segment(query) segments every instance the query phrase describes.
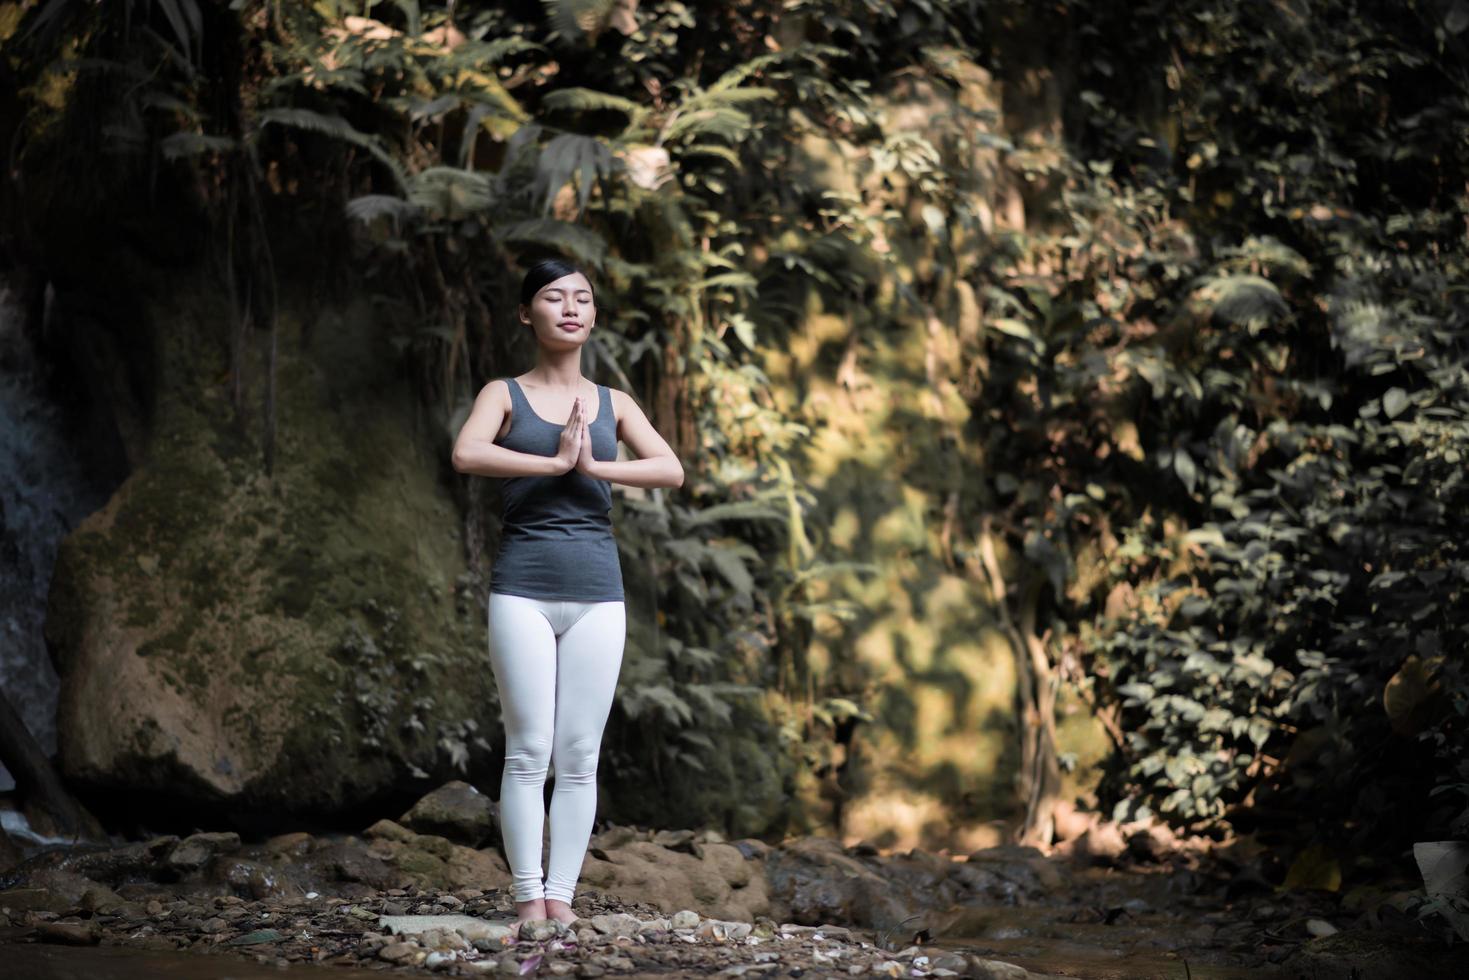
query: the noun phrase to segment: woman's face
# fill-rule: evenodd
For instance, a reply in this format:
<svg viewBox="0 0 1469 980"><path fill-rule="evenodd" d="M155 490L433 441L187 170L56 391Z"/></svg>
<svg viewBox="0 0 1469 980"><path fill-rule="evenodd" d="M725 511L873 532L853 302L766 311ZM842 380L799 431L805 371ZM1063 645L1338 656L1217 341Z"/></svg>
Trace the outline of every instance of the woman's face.
<svg viewBox="0 0 1469 980"><path fill-rule="evenodd" d="M528 323L542 343L579 346L584 343L594 322L596 311L589 280L582 273L573 273L546 284L536 293L528 307L522 306L520 315L523 322Z"/></svg>

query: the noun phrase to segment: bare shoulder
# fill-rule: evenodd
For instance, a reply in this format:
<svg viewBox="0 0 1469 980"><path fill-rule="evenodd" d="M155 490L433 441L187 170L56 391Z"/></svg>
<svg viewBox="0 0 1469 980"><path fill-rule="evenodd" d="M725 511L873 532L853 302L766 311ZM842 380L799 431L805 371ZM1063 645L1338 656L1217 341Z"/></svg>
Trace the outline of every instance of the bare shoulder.
<svg viewBox="0 0 1469 980"><path fill-rule="evenodd" d="M612 398L613 406L620 418L627 413L634 411L640 412L641 408L637 401L628 393L620 389L610 386L606 386Z"/></svg>

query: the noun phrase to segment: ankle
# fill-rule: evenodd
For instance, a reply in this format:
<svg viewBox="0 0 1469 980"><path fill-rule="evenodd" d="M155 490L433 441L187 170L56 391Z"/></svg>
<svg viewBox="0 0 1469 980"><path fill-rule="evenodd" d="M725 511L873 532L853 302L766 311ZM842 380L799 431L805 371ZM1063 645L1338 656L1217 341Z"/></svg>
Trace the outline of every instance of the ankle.
<svg viewBox="0 0 1469 980"><path fill-rule="evenodd" d="M547 907L545 898L538 898L525 901L519 901L515 902L517 919L542 919L547 917Z"/></svg>

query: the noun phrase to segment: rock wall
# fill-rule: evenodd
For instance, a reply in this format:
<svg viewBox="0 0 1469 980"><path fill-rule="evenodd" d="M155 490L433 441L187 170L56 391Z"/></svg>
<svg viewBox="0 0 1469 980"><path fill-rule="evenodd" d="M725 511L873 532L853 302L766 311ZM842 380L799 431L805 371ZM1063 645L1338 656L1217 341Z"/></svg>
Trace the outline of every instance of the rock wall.
<svg viewBox="0 0 1469 980"><path fill-rule="evenodd" d="M154 408L140 460L108 504L81 524L61 547L48 601L46 636L63 685L58 717L61 767L73 782L96 791L132 791L262 812L321 812L355 805L456 773L456 759L485 771L490 745L481 735L499 724L477 606L457 589L464 570L454 504L440 475L448 466L425 448L439 443L416 430L411 389L398 375L383 323L364 300L307 320L301 299L283 301L277 343L278 440L273 474L260 464L259 385L251 387L248 424L237 428L229 399L226 295L208 278L179 277L151 284L136 346L154 352ZM253 338L252 377L260 378L264 334Z"/></svg>

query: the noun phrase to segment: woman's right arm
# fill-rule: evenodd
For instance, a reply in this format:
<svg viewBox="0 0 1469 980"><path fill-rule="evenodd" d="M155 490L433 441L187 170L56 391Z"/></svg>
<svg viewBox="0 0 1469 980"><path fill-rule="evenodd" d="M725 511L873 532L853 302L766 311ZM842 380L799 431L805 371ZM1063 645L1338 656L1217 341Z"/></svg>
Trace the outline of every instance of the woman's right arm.
<svg viewBox="0 0 1469 980"><path fill-rule="evenodd" d="M562 438L557 456L544 456L516 451L494 444L494 440L511 405L508 386L503 380L496 379L483 387L455 441L452 453L452 465L457 472L490 477L547 476L563 474L573 467L580 448L578 439Z"/></svg>

